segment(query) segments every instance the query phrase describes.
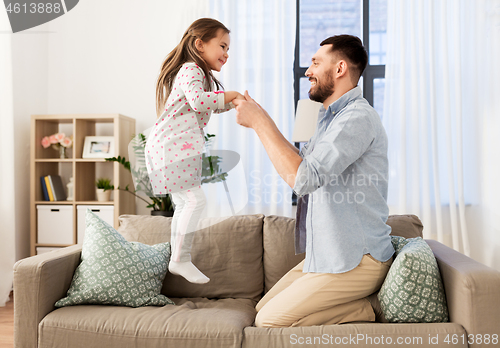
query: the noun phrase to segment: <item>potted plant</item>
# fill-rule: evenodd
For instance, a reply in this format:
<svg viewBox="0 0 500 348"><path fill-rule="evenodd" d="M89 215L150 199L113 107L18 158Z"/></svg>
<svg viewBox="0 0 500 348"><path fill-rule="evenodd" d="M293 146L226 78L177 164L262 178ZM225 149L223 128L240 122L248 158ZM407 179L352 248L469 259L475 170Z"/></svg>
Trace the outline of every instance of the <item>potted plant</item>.
<svg viewBox="0 0 500 348"><path fill-rule="evenodd" d="M114 187L111 183L111 179L105 178L99 178L96 182L96 189L97 199L100 203L101 202L109 201L111 193L114 188Z"/></svg>
<svg viewBox="0 0 500 348"><path fill-rule="evenodd" d="M119 156L117 157L107 158L104 160L111 162L117 162L123 165L125 169L131 172L135 187L134 191L129 190L128 184L125 188L115 188L132 194L147 204L146 208L152 208L151 215L173 216L174 207L169 194L163 197L156 197L153 192L150 181L145 162L145 157L144 150L146 142L146 138L144 134L140 133L136 137L135 135L129 145L129 153L133 164L124 157Z"/></svg>
<svg viewBox="0 0 500 348"><path fill-rule="evenodd" d="M220 163L222 159L220 156L207 156L204 152L202 155L202 177L201 184L214 183L218 182L225 181L228 173L222 171L220 167ZM205 137L206 147L210 149L212 142L212 138L216 136L213 134L206 134Z"/></svg>
<svg viewBox="0 0 500 348"><path fill-rule="evenodd" d="M129 145L129 154L132 160L128 162L125 157L118 156L104 159L110 162L117 162L123 165L132 175L135 187L134 191L129 190L128 184L124 189L119 187L115 189L126 191L132 194L146 203L148 208L152 208L151 215L173 216L174 208L170 195L162 197L158 197L154 195L145 163L145 155L144 150L146 143L146 136L140 133L133 138ZM206 156L202 154L202 184L220 181L224 181L228 173L221 173L219 165L221 158L218 156ZM205 141L210 143L212 138L216 136L208 133L205 137ZM149 202L143 195L150 199Z"/></svg>

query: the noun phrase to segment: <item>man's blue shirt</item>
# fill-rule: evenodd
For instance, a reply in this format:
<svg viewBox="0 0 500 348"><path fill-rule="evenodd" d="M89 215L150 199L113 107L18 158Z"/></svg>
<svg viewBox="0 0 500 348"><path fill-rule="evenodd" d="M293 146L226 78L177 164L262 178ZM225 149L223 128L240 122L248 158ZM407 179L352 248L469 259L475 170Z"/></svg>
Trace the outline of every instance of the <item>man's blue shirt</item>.
<svg viewBox="0 0 500 348"><path fill-rule="evenodd" d="M296 237L296 253L306 252L303 272L342 273L354 269L360 262L364 254L369 253L376 259L385 263L394 253L389 234L392 229L386 223L388 216L387 196L388 182L387 136L378 114L361 95L361 88L355 87L330 105L327 111L321 106L316 130L309 142L305 144L300 153L303 160L298 168L294 190L299 197ZM305 224L300 219L300 215L305 216Z"/></svg>

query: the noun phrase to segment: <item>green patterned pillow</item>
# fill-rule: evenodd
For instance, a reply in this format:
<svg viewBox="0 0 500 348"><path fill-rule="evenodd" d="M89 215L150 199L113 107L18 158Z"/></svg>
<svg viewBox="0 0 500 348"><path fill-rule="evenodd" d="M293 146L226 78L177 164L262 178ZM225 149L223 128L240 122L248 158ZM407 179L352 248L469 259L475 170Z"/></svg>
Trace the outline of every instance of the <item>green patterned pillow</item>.
<svg viewBox="0 0 500 348"><path fill-rule="evenodd" d="M170 243L162 243L151 246L136 242L128 242L116 230L87 209L86 214L86 226L85 237L82 249L81 263L76 270L66 297L56 302L55 307L89 304L114 305L134 307L147 306L161 306L175 303L160 293L170 257Z"/></svg>
<svg viewBox="0 0 500 348"><path fill-rule="evenodd" d="M389 322L405 323L424 322L448 322L448 311L442 282L436 260L431 249L425 241L420 237L408 239L396 236L391 236L393 246L396 252L396 257L378 294L378 298L385 317Z"/></svg>

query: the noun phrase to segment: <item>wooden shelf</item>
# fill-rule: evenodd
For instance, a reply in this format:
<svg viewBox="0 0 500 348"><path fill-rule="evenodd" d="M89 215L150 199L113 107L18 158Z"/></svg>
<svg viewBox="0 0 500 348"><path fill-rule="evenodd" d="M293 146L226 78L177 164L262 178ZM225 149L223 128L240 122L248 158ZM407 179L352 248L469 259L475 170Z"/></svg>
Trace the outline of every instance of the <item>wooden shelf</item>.
<svg viewBox="0 0 500 348"><path fill-rule="evenodd" d="M80 205L114 205L114 201L101 202L99 201L79 201L75 204Z"/></svg>
<svg viewBox="0 0 500 348"><path fill-rule="evenodd" d="M45 204L50 205L69 205L74 204L74 201L47 201L41 200L43 201L34 201L35 205Z"/></svg>
<svg viewBox="0 0 500 348"><path fill-rule="evenodd" d="M96 201L98 200L92 201L47 201L41 200L43 201L34 201L35 205L43 204L52 205L73 205L71 204L78 205L114 205L114 201Z"/></svg>
<svg viewBox="0 0 500 348"><path fill-rule="evenodd" d="M59 248L71 246L72 245L64 244L41 244L37 243L36 245L35 243L35 247L48 247L52 248L59 247Z"/></svg>
<svg viewBox="0 0 500 348"><path fill-rule="evenodd" d="M112 129L115 145L115 153L109 157L123 156L128 158L128 143L135 134L135 119L118 114L64 114L62 115L32 115L31 119L30 194L30 213L31 255L36 255L36 247L64 247L68 244L56 244L38 243L38 218L37 206L42 205L52 206L57 205L72 206L73 230L68 232L76 243L78 226L77 211L79 205L101 205L113 207L114 227L118 228L118 217L123 214L135 214L135 196L115 189L112 194L112 200L108 202L97 202L95 182L101 171L109 172L112 183L115 187L133 186L131 174L121 164L114 162L108 162L103 158L82 158L85 137L111 134L99 134L99 128ZM73 176L74 200L49 202L44 200L40 178L47 175L62 175L64 185ZM68 158L63 159L59 158L59 152L50 148L44 149L41 144L41 140L45 136L63 131L68 136L73 135L73 145L68 151Z"/></svg>
<svg viewBox="0 0 500 348"><path fill-rule="evenodd" d="M35 159L35 163L72 163L73 161L72 159L68 159L52 158L46 158L42 159Z"/></svg>
<svg viewBox="0 0 500 348"><path fill-rule="evenodd" d="M88 158L84 159L82 158L78 158L73 161L81 163L87 162L104 163L111 163L113 162L108 162L104 159Z"/></svg>

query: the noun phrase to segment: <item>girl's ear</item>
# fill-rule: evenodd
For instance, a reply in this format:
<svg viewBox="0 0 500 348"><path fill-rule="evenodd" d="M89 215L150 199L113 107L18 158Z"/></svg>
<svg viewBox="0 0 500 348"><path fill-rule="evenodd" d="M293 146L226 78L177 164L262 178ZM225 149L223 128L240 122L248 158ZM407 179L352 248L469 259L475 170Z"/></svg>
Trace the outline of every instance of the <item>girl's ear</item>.
<svg viewBox="0 0 500 348"><path fill-rule="evenodd" d="M195 41L195 45L196 49L201 53L204 52L204 44L202 40L200 39L196 39Z"/></svg>

